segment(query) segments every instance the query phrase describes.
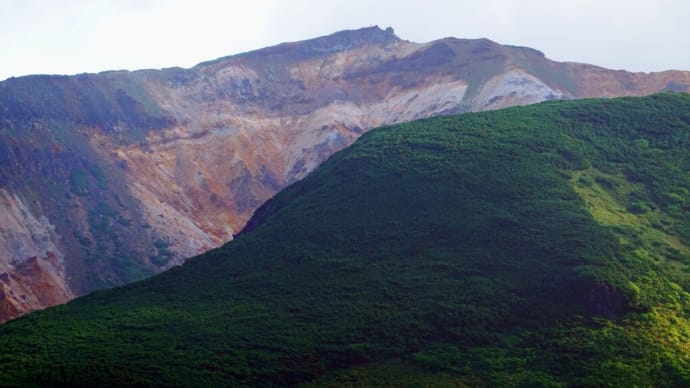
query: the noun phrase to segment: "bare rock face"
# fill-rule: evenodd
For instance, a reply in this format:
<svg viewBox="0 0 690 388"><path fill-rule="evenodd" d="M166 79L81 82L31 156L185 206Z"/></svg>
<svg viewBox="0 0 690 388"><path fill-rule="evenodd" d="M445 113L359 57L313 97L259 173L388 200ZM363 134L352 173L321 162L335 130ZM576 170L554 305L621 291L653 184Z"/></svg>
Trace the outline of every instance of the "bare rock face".
<svg viewBox="0 0 690 388"><path fill-rule="evenodd" d="M0 322L33 310L65 301L96 288L120 284L158 272L227 241L244 226L256 208L283 187L306 175L317 165L371 128L435 115L494 109L555 99L644 95L664 90L690 91L690 72L630 73L581 64L552 62L534 49L500 45L486 39L468 40L449 38L422 44L400 40L391 30L373 27L272 47L203 63L191 69L172 69L59 76L30 76L0 82L0 286Z"/></svg>
<svg viewBox="0 0 690 388"><path fill-rule="evenodd" d="M0 316L5 317L17 316L32 311L38 306L46 306L64 302L74 296L66 280L64 257L55 242L58 238L50 221L44 216L36 216L19 196L0 189L0 251L3 252L0 262Z"/></svg>

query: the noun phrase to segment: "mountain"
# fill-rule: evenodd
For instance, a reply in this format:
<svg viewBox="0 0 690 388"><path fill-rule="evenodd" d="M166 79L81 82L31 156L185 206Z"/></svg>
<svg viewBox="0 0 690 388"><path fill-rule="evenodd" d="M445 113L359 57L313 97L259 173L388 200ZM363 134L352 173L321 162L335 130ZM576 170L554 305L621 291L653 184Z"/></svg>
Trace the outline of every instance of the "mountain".
<svg viewBox="0 0 690 388"><path fill-rule="evenodd" d="M373 130L261 206L240 235L231 242L147 280L91 294L64 305L37 312L0 326L0 376L4 384L73 385L279 385L578 386L688 386L690 382L690 174L690 94L662 93L650 97L551 102L496 111L433 118Z"/></svg>
<svg viewBox="0 0 690 388"><path fill-rule="evenodd" d="M241 230L256 208L280 189L301 178L335 152L347 146L370 128L431 116L528 104L546 100L647 94L663 90L689 91L689 72L631 73L582 64L550 62L540 51L522 47L504 46L485 39L471 40L448 38L421 44L401 40L391 30L372 27L276 46L203 63L189 69L118 71L70 76L33 76L9 79L0 84L0 321L67 300L90 291L139 279L181 263L184 259L221 245Z"/></svg>

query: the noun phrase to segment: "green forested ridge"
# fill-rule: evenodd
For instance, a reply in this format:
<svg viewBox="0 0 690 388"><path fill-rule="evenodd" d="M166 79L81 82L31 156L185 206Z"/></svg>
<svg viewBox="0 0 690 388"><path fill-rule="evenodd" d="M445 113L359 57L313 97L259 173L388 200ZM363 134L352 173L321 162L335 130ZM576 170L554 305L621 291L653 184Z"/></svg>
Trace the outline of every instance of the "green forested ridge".
<svg viewBox="0 0 690 388"><path fill-rule="evenodd" d="M643 98L557 101L490 112L429 119L370 131L348 149L338 153L302 181L287 188L259 209L245 231L232 242L151 279L84 297L62 306L35 313L0 326L0 385L101 385L197 385L244 384L496 386L674 386L690 386L690 152L690 95L666 93Z"/></svg>

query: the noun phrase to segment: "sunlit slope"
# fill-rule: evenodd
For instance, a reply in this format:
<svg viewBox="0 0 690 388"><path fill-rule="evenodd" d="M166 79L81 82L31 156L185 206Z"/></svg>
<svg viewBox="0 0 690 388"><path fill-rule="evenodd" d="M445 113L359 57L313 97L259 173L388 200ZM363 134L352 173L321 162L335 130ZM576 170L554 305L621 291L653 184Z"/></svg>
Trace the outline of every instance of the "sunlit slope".
<svg viewBox="0 0 690 388"><path fill-rule="evenodd" d="M29 383L187 385L251 384L460 385L690 385L690 270L690 220L688 197L690 186L690 95L666 93L643 98L551 102L533 106L424 120L370 131L349 148L338 153L304 179L279 193L259 209L242 234L230 243L149 280L83 297L69 304L30 315L0 326L0 382L22 385Z"/></svg>

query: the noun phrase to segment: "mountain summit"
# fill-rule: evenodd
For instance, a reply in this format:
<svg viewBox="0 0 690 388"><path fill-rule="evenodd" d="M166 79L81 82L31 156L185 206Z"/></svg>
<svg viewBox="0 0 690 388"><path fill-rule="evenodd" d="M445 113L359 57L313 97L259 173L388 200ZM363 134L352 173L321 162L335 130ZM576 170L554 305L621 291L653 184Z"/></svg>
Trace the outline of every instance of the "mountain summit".
<svg viewBox="0 0 690 388"><path fill-rule="evenodd" d="M389 44L400 42L400 38L396 36L393 29L389 27L384 30L375 26L356 30L344 30L325 36L298 42L283 43L276 46L265 48L234 56L219 59L211 62L215 62L238 57L251 56L265 57L270 56L282 56L294 59L305 59L305 57L336 53L361 48L368 45Z"/></svg>
<svg viewBox="0 0 690 388"><path fill-rule="evenodd" d="M444 114L495 109L556 99L642 95L664 90L689 91L690 72L631 73L582 64L552 62L537 50L501 45L486 39L470 40L448 38L426 43L414 43L397 38L391 29L372 27L299 42L289 43L206 62L189 69L122 71L67 76L30 76L0 81L0 280L0 321L95 290L135 280L182 263L184 259L221 245L242 229L256 208L282 188L300 178L373 127Z"/></svg>

